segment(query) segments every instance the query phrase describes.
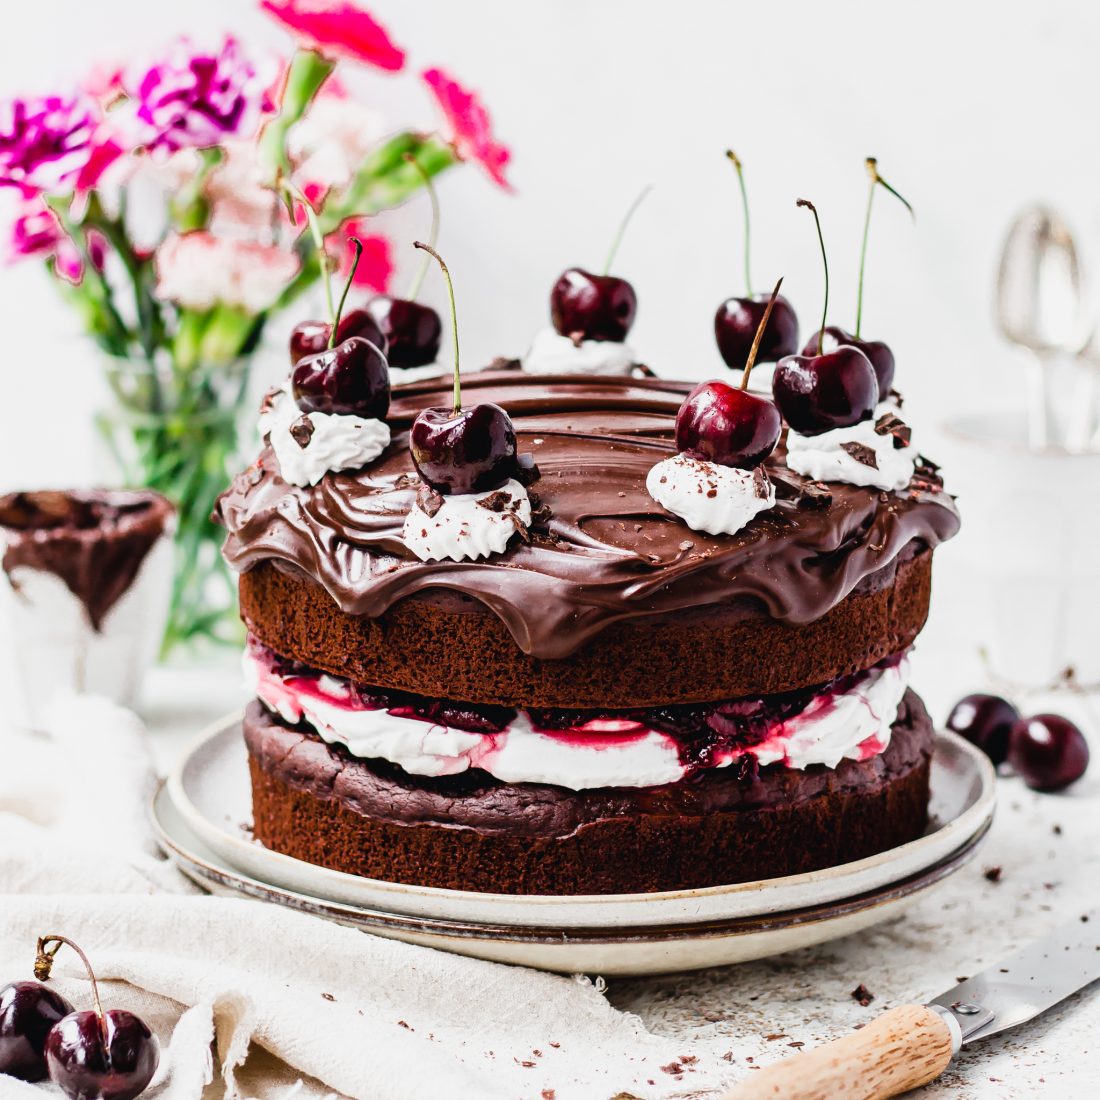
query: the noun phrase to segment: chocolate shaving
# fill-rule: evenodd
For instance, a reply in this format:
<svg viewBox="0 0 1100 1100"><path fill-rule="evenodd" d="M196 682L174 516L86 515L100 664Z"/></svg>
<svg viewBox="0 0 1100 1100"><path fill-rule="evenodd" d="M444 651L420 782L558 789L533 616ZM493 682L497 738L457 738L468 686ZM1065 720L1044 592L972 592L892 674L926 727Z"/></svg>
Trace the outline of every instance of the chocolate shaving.
<svg viewBox="0 0 1100 1100"><path fill-rule="evenodd" d="M910 487L916 490L933 492L942 490L944 485L942 477L939 473L940 466L924 456L918 454Z"/></svg>
<svg viewBox="0 0 1100 1100"><path fill-rule="evenodd" d="M757 466L753 472L752 483L754 494L760 499L767 499L770 492L770 485L768 476L763 466Z"/></svg>
<svg viewBox="0 0 1100 1100"><path fill-rule="evenodd" d="M515 478L523 487L528 487L538 481L541 477L541 473L531 453L525 453L517 456Z"/></svg>
<svg viewBox="0 0 1100 1100"><path fill-rule="evenodd" d="M770 478L778 499L795 502L800 509L815 510L827 508L832 503L832 494L821 482L798 482L788 475L777 471L771 471Z"/></svg>
<svg viewBox="0 0 1100 1100"><path fill-rule="evenodd" d="M292 423L289 428L290 435L303 451L308 446L314 434L315 428L313 421L307 414L303 414Z"/></svg>
<svg viewBox="0 0 1100 1100"><path fill-rule="evenodd" d="M861 982L856 988L851 991L851 996L863 1007L869 1006L871 1002L875 1000L875 995Z"/></svg>
<svg viewBox="0 0 1100 1100"><path fill-rule="evenodd" d="M863 444L856 442L847 442L840 444L841 449L851 456L854 460L873 469L879 469L877 459L874 450Z"/></svg>
<svg viewBox="0 0 1100 1100"><path fill-rule="evenodd" d="M513 512L508 512L507 517L513 524L515 531L524 542L530 543L531 539L530 533L527 525Z"/></svg>
<svg viewBox="0 0 1100 1100"><path fill-rule="evenodd" d="M271 386L265 393L261 401L259 411L261 416L270 413L273 409L277 398L284 392L282 388L277 386Z"/></svg>
<svg viewBox="0 0 1100 1100"><path fill-rule="evenodd" d="M416 493L416 503L418 508L431 519L440 511L444 503L444 497L426 484L422 484Z"/></svg>
<svg viewBox="0 0 1100 1100"><path fill-rule="evenodd" d="M912 431L908 425L893 413L886 413L875 424L875 434L892 436L894 449L903 449L911 444Z"/></svg>
<svg viewBox="0 0 1100 1100"><path fill-rule="evenodd" d="M522 364L521 359L498 356L493 358L485 369L489 371L516 371L522 369Z"/></svg>
<svg viewBox="0 0 1100 1100"><path fill-rule="evenodd" d="M502 490L497 490L477 500L477 505L492 512L502 513L509 509L512 504L512 498L510 494Z"/></svg>
<svg viewBox="0 0 1100 1100"><path fill-rule="evenodd" d="M631 367L632 372L642 377L651 378L657 378L658 376L652 369L645 364L637 363Z"/></svg>

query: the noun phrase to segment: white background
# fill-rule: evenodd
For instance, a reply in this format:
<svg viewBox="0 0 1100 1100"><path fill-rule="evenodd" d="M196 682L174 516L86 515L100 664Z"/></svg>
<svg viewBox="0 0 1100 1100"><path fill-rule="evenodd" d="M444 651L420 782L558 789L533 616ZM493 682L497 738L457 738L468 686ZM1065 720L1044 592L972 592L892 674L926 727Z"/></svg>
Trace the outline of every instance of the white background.
<svg viewBox="0 0 1100 1100"><path fill-rule="evenodd" d="M884 195L877 202L863 331L889 340L898 355L898 382L917 411L936 416L949 405L1012 401L1019 386L1018 363L999 341L992 322L992 282L1001 236L1017 207L1043 196L1065 209L1088 257L1100 252L1100 150L1094 112L1100 100L1100 8L1080 1L890 4L878 2L656 3L651 0L373 0L370 7L409 51L412 71L439 63L483 92L501 137L513 147L515 196L501 194L477 169L454 173L442 183L445 220L441 244L456 275L466 361L519 352L546 317L548 289L564 266L600 264L620 213L644 183L656 185L621 252L618 268L639 290L636 348L661 373L701 376L720 368L710 325L716 303L741 289L739 209L724 148L733 145L746 163L755 220L754 275L762 287L782 272L806 333L815 324L822 300L819 262L809 216L793 206L796 196L812 197L821 208L834 276L834 321L851 325L867 154L918 208L916 226ZM24 265L0 272L4 421L0 437L0 486L73 482L92 476L86 460L96 364L40 270ZM215 34L228 27L255 43L288 44L250 0L212 0L151 4L143 0L63 0L34 4L4 0L0 46L0 94L46 90L76 80L93 65L140 55L180 31ZM434 124L433 105L415 78L373 76L363 90L397 123ZM425 231L423 206L382 220L403 242Z"/></svg>

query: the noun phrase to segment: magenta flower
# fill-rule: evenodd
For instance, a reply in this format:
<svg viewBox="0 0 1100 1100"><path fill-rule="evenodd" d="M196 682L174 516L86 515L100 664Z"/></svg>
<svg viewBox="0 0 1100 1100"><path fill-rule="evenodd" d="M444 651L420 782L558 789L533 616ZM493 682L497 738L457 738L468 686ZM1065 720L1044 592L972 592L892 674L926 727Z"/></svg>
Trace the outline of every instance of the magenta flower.
<svg viewBox="0 0 1100 1100"><path fill-rule="evenodd" d="M271 82L269 73L262 73L242 52L236 39L227 36L218 52L198 50L186 38L176 41L165 58L145 71L125 74L123 82L138 143L150 150L164 149L171 153L187 147L203 148L219 145L231 138L251 138L264 112L274 107L266 94Z"/></svg>
<svg viewBox="0 0 1100 1100"><path fill-rule="evenodd" d="M261 7L293 31L308 45L327 55L335 55L365 62L387 71L398 72L404 67L406 53L390 39L386 30L368 13L347 0L261 0Z"/></svg>
<svg viewBox="0 0 1100 1100"><path fill-rule="evenodd" d="M424 72L421 76L435 95L452 132L451 142L461 159L474 159L481 163L493 180L507 191L511 188L503 173L511 158L508 148L494 140L490 117L487 110L475 94L465 89L441 69L435 68Z"/></svg>
<svg viewBox="0 0 1100 1100"><path fill-rule="evenodd" d="M92 157L93 141L98 122L98 107L88 96L76 95L11 100L0 104L0 186L16 187L26 196L41 192L56 192L79 175Z"/></svg>
<svg viewBox="0 0 1100 1100"><path fill-rule="evenodd" d="M390 241L384 236L365 232L370 220L353 218L343 223L338 232L327 239L326 251L331 253L343 247L338 268L343 278L350 270L355 251L348 238L355 237L361 241L363 249L354 279L354 286L380 294L387 292L394 272L394 266Z"/></svg>
<svg viewBox="0 0 1100 1100"><path fill-rule="evenodd" d="M29 258L52 261L59 277L78 286L84 275L84 262L75 244L64 232L54 213L37 198L23 203L12 222L3 260L10 263ZM101 270L105 259L106 243L98 232L92 231L88 235L88 249L93 263Z"/></svg>

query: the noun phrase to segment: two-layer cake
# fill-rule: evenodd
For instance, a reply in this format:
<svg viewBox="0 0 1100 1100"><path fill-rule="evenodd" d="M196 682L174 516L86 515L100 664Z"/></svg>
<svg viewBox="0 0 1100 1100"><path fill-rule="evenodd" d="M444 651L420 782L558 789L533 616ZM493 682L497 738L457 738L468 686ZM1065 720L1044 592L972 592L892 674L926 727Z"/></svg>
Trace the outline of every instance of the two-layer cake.
<svg viewBox="0 0 1100 1100"><path fill-rule="evenodd" d="M506 373L470 375L463 399L500 405L514 422L522 481L476 498L427 495L407 449L410 424L423 408L448 404L449 380L398 387L385 417L389 440L346 433L280 394L265 412L269 445L224 495L217 512L228 533L225 553L240 576L241 612L250 634L245 663L257 696L244 721L253 785L255 838L272 849L341 871L393 881L489 892L561 894L651 891L771 878L857 859L917 837L926 827L932 730L922 703L908 687L907 652L926 620L933 548L956 532L958 516L932 465L917 457L894 412L878 410L855 443L789 433L754 476L760 502L735 534L707 534L657 502L651 470L676 455L675 420L690 386L667 381ZM890 448L906 449L907 466L892 489L872 484L893 459ZM877 471L868 478L813 480L853 462ZM704 509L725 490L704 477L698 484Z"/></svg>

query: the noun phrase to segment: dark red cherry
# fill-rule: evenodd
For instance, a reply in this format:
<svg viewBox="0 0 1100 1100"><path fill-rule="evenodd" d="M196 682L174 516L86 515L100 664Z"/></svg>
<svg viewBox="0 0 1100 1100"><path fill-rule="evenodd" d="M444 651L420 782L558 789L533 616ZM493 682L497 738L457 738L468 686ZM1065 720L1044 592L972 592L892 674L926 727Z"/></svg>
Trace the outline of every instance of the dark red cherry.
<svg viewBox="0 0 1100 1100"><path fill-rule="evenodd" d="M104 1011L102 1021L95 1011L87 1010L68 1014L52 1028L46 1041L46 1059L50 1077L72 1100L131 1100L145 1089L156 1070L159 1059L158 1043L146 1024L138 1017L124 1010Z"/></svg>
<svg viewBox="0 0 1100 1100"><path fill-rule="evenodd" d="M803 435L816 435L832 429L852 426L872 416L879 399L877 380L869 359L858 349L845 345L820 356L788 356L779 361L773 375L773 394L780 413L793 430Z"/></svg>
<svg viewBox="0 0 1100 1100"><path fill-rule="evenodd" d="M0 1072L30 1082L43 1081L47 1075L45 1047L48 1034L56 1023L73 1011L73 1006L54 990L38 981L15 981L0 989Z"/></svg>
<svg viewBox="0 0 1100 1100"><path fill-rule="evenodd" d="M442 334L442 323L439 314L431 307L412 300L380 295L369 300L367 307L388 342L387 357L391 367L403 368L422 366L434 363L439 353Z"/></svg>
<svg viewBox="0 0 1100 1100"><path fill-rule="evenodd" d="M572 268L565 271L554 285L551 295L551 314L553 326L559 334L569 337L578 336L583 339L620 342L625 339L635 319L637 301L634 289L626 280L608 275L594 275L578 268Z"/></svg>
<svg viewBox="0 0 1100 1100"><path fill-rule="evenodd" d="M1030 788L1040 791L1057 791L1069 786L1085 773L1089 760L1089 748L1083 733L1076 725L1063 717L1052 714L1041 714L1016 721L1009 736L1008 763Z"/></svg>
<svg viewBox="0 0 1100 1100"><path fill-rule="evenodd" d="M970 694L955 704L946 722L947 728L958 734L984 752L995 766L1003 763L1007 757L1010 731L1020 717L1018 710L1010 703L1000 696L985 694Z"/></svg>
<svg viewBox="0 0 1100 1100"><path fill-rule="evenodd" d="M292 390L298 406L304 412L352 415L368 419L384 419L390 403L390 382L386 358L376 345L360 337L351 337L333 348L303 358L292 371Z"/></svg>
<svg viewBox="0 0 1100 1100"><path fill-rule="evenodd" d="M698 384L683 402L676 418L675 439L678 451L726 466L748 469L759 465L774 449L779 439L781 424L779 413L771 401L720 381Z"/></svg>
<svg viewBox="0 0 1100 1100"><path fill-rule="evenodd" d="M491 402L464 407L457 412L451 407L425 409L417 416L410 431L410 449L413 461L423 480L440 494L484 492L497 488L516 473L516 437L512 422L505 410Z"/></svg>
<svg viewBox="0 0 1100 1100"><path fill-rule="evenodd" d="M893 353L887 344L880 341L870 341L855 337L840 326L830 325L825 328L824 349L818 348L820 332L816 330L802 351L802 355L809 356L817 355L822 350L829 352L841 345L847 345L855 347L862 351L870 361L877 377L880 397L885 397L892 390L895 373L895 361Z"/></svg>
<svg viewBox="0 0 1100 1100"><path fill-rule="evenodd" d="M728 368L742 370L768 303L770 295L755 295L750 298L729 298L719 306L714 319L715 338L721 355ZM795 354L798 349L798 321L792 306L786 298L778 296L757 353L756 362L775 362L785 356Z"/></svg>
<svg viewBox="0 0 1100 1100"><path fill-rule="evenodd" d="M328 348L331 326L329 322L307 320L300 323L292 330L289 343L291 366L295 366L305 356L318 354ZM354 336L368 340L381 350L383 354L387 354L387 343L385 334L373 316L366 309L357 309L344 314L338 323L336 345Z"/></svg>

